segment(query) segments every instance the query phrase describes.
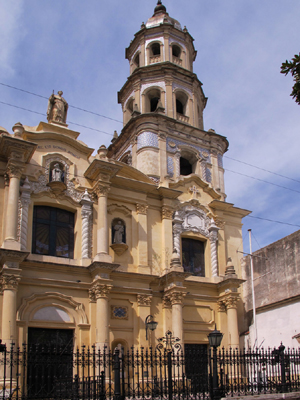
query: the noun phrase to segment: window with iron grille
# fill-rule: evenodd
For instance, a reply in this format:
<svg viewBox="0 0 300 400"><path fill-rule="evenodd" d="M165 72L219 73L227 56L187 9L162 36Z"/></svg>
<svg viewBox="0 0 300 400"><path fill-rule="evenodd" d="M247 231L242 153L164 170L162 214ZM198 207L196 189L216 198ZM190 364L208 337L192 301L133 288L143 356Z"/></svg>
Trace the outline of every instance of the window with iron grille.
<svg viewBox="0 0 300 400"><path fill-rule="evenodd" d="M35 206L33 216L33 226L32 249L32 253L46 255L69 258L73 258L74 254L74 213L62 209L46 206Z"/></svg>

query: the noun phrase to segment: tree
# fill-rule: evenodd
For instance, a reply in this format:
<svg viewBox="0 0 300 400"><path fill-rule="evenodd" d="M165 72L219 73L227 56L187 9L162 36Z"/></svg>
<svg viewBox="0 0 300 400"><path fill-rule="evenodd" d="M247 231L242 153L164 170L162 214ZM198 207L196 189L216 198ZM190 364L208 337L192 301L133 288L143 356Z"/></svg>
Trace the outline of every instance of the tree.
<svg viewBox="0 0 300 400"><path fill-rule="evenodd" d="M282 63L281 69L281 73L285 74L286 76L288 73L292 73L293 79L295 83L293 87L292 93L290 94L300 106L300 52L299 55L295 55L292 59L291 61L286 60L286 62Z"/></svg>

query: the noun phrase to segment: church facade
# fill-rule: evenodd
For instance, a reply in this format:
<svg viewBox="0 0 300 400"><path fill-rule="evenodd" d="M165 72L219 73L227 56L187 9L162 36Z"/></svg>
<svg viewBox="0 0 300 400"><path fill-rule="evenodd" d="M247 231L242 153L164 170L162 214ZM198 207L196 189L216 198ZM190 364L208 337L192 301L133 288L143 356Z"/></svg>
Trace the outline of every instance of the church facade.
<svg viewBox="0 0 300 400"><path fill-rule="evenodd" d="M126 52L131 74L117 95L123 112L124 126L120 135L115 134L109 147L101 146L93 157L93 150L78 139L79 133L68 128L67 121L68 105L61 92L50 97L47 113L48 122L41 122L34 128L16 123L11 134L1 127L0 146L0 199L2 226L0 231L1 283L0 309L1 338L4 343L17 343L53 340L57 337L73 340L74 346L88 345L107 346L111 348L154 345L168 330L186 346L208 345L207 335L216 327L224 334L222 345L239 346L243 322L243 303L241 297L242 272L237 250L242 240L242 220L249 212L226 202L222 158L228 147L228 140L213 130L204 131L203 112L207 101L201 83L192 71L196 53L191 34L169 15L159 0L154 13L135 35ZM148 329L151 319L158 323L155 330Z"/></svg>

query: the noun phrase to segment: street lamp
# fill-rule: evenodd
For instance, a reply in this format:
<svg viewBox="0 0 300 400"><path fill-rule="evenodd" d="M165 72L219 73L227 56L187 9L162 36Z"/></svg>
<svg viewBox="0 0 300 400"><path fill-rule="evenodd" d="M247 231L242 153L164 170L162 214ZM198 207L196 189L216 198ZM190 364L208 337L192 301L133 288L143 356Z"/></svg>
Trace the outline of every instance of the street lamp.
<svg viewBox="0 0 300 400"><path fill-rule="evenodd" d="M214 348L213 349L213 381L212 396L213 400L217 400L221 398L221 394L218 387L218 380L217 359L217 347L219 347L221 343L224 334L217 330L216 325L215 326L215 330L209 333L208 338L210 347Z"/></svg>
<svg viewBox="0 0 300 400"><path fill-rule="evenodd" d="M152 315L148 315L145 320L146 334L146 341L148 338L148 328L150 331L154 331L156 328L158 324L158 322L154 321L154 319Z"/></svg>

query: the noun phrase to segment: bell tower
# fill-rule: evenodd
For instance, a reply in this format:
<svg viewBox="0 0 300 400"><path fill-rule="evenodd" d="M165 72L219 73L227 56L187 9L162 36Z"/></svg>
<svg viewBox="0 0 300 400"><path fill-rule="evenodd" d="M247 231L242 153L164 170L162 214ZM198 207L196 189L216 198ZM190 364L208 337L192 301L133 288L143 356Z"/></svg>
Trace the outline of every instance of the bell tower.
<svg viewBox="0 0 300 400"><path fill-rule="evenodd" d="M168 14L165 6L158 0L154 13L135 35L126 51L126 57L129 62L130 74L126 82L118 94L118 102L122 105L124 127L119 137L114 139L108 150L109 157L131 164L159 184L168 187L171 183L191 174L196 174L213 188L225 199L224 180L222 162L222 157L228 146L227 140L212 130L204 131L203 120L203 113L207 100L202 89L202 84L193 72L193 66L197 53L194 47L193 40L186 27L182 28L180 23Z"/></svg>

